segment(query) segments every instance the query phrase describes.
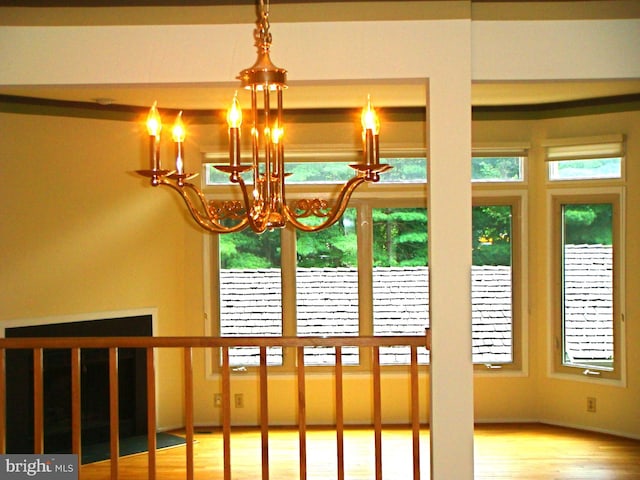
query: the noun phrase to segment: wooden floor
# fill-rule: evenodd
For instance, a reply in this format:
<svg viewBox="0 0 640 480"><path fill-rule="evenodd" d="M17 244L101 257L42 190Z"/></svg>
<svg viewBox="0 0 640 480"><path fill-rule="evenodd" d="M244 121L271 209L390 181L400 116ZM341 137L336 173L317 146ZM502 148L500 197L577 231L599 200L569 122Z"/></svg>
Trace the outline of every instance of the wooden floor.
<svg viewBox="0 0 640 480"><path fill-rule="evenodd" d="M570 480L623 480L640 479L640 441L540 424L506 424L502 425L477 425L475 437L475 479ZM370 480L374 478L373 435L372 430L352 428L345 431L345 479ZM383 431L383 479L388 480L408 480L412 479L411 464L411 436L409 430L390 428ZM299 479L297 430L275 429L269 433L270 467L270 478L280 480ZM336 459L335 432L328 429L312 429L307 432L308 479L328 480L336 478ZM232 479L237 480L259 480L261 476L260 432L256 430L234 431L232 438ZM195 479L222 480L222 438L219 432L196 432L194 449ZM159 450L157 457L157 479L177 480L185 478L185 446ZM139 480L147 478L147 454L140 454L120 459L118 471L120 480ZM110 478L110 462L106 461L83 466L80 473L81 480L104 480ZM421 475L423 479L429 479L429 432L426 428L421 434Z"/></svg>

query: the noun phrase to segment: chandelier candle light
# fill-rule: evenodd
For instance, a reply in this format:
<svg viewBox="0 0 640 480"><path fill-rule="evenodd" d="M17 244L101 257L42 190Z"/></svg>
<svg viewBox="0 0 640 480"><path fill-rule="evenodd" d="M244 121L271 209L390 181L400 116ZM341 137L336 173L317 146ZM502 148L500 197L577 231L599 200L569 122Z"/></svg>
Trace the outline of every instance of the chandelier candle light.
<svg viewBox="0 0 640 480"><path fill-rule="evenodd" d="M229 181L240 186L242 201L212 201L207 199L201 189L188 181L198 175L184 172L184 142L186 134L180 111L172 129L172 135L175 146L175 170L162 170L160 158L160 140L162 124L155 102L146 117L150 144L150 170L137 170L140 175L150 178L153 186L163 185L171 187L181 195L191 215L200 227L212 233L233 233L249 227L257 233L284 227L288 224L307 232L322 230L332 225L342 216L355 189L365 182L378 182L380 173L392 168L379 162L379 138L380 122L369 98L361 116L363 144L363 158L361 163L348 165L355 170L354 176L342 186L331 208L325 199L301 199L287 205L285 194L285 179L289 174L285 172L284 152L283 91L286 87L286 70L276 67L270 59L271 34L269 30L269 1L259 0L258 5L258 17L254 34L258 53L257 60L253 66L240 72L241 86L251 92L251 123L252 165L242 165L240 141L243 116L236 93L227 114L229 141L229 165L215 165L216 169L229 175ZM322 221L316 225L305 224L299 218L318 217ZM241 174L252 171L253 184L248 186ZM276 109L272 107L272 96L275 97ZM259 109L259 97L262 97L262 105Z"/></svg>

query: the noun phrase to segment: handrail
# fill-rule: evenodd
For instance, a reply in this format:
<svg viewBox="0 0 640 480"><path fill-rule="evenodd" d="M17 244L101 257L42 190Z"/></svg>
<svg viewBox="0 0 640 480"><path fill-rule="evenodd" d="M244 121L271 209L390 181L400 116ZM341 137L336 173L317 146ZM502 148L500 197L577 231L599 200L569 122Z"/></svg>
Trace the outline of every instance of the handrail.
<svg viewBox="0 0 640 480"><path fill-rule="evenodd" d="M342 346L368 348L372 350L373 418L376 480L382 480L382 428L380 347L393 346L410 346L410 399L414 480L420 479L420 462L418 358L417 348L428 346L428 331L426 336L258 337L78 337L0 338L0 392L6 392L6 370L5 349L33 349L34 453L43 453L44 449L44 378L43 353L45 349L69 349L71 357L71 417L72 451L81 459L80 370L81 349L109 349L109 400L111 461L110 465L111 479L118 480L120 467L119 458L118 352L121 347L146 349L147 398L148 479L156 479L156 422L155 371L154 362L156 349L178 348L183 350L185 455L187 480L194 479L194 405L193 348L221 348L222 423L224 480L231 480L231 383L229 349L236 347L259 347L259 423L261 434L262 480L269 480L269 420L267 347L295 347L297 357L298 423L300 478L307 479L306 407L304 347L334 347L336 354L334 370L336 414L337 479L345 479L344 444L344 412ZM6 451L6 403L4 397L0 401L0 455Z"/></svg>
<svg viewBox="0 0 640 480"><path fill-rule="evenodd" d="M13 349L29 349L42 348L46 349L93 348L178 348L182 347L203 348L232 347L346 347L401 346L426 346L425 335L414 336L346 336L324 337L196 337L189 336L163 337L42 337L0 338L0 348Z"/></svg>

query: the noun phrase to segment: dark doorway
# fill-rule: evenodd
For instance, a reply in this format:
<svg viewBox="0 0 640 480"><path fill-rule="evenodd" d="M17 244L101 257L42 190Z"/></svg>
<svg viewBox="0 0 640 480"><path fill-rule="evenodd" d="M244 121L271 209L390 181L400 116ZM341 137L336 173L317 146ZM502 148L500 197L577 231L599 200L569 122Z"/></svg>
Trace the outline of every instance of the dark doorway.
<svg viewBox="0 0 640 480"><path fill-rule="evenodd" d="M44 443L45 453L71 453L71 352L67 349L46 349L43 354L44 376ZM6 352L6 375L7 453L32 453L34 445L33 406L33 356L31 350L8 350ZM82 447L105 442L109 439L109 366L108 349L82 349L81 354L81 409ZM147 425L146 390L146 357L144 349L118 349L119 423L120 438L145 434ZM117 336L152 336L152 315L142 315L130 317L8 328L4 331L7 338L26 337L94 337Z"/></svg>

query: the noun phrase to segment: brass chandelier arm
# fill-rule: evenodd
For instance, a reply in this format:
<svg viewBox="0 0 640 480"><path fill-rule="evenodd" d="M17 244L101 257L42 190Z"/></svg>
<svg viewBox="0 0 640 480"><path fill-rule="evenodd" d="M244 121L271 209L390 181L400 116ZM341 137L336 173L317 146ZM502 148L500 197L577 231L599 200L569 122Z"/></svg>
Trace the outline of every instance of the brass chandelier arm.
<svg viewBox="0 0 640 480"><path fill-rule="evenodd" d="M243 230L248 225L248 219L244 218L236 224L230 227L227 227L217 222L210 212L207 200L202 192L194 185L188 182L181 185L172 182L163 177L158 180L158 185L162 185L167 186L179 193L186 205L192 217L201 228L212 233L233 233ZM189 194L189 192L193 192L196 196L198 205L196 205Z"/></svg>
<svg viewBox="0 0 640 480"><path fill-rule="evenodd" d="M296 208L290 208L285 202L284 207L284 213L288 221L296 228L305 232L315 232L329 227L336 223L341 217L346 209L350 199L355 189L363 183L367 181L364 176L354 176L343 186L332 208L325 216L327 219L318 225L306 225L297 219L311 216L318 217L317 212L311 212L308 210L302 213L296 213Z"/></svg>

